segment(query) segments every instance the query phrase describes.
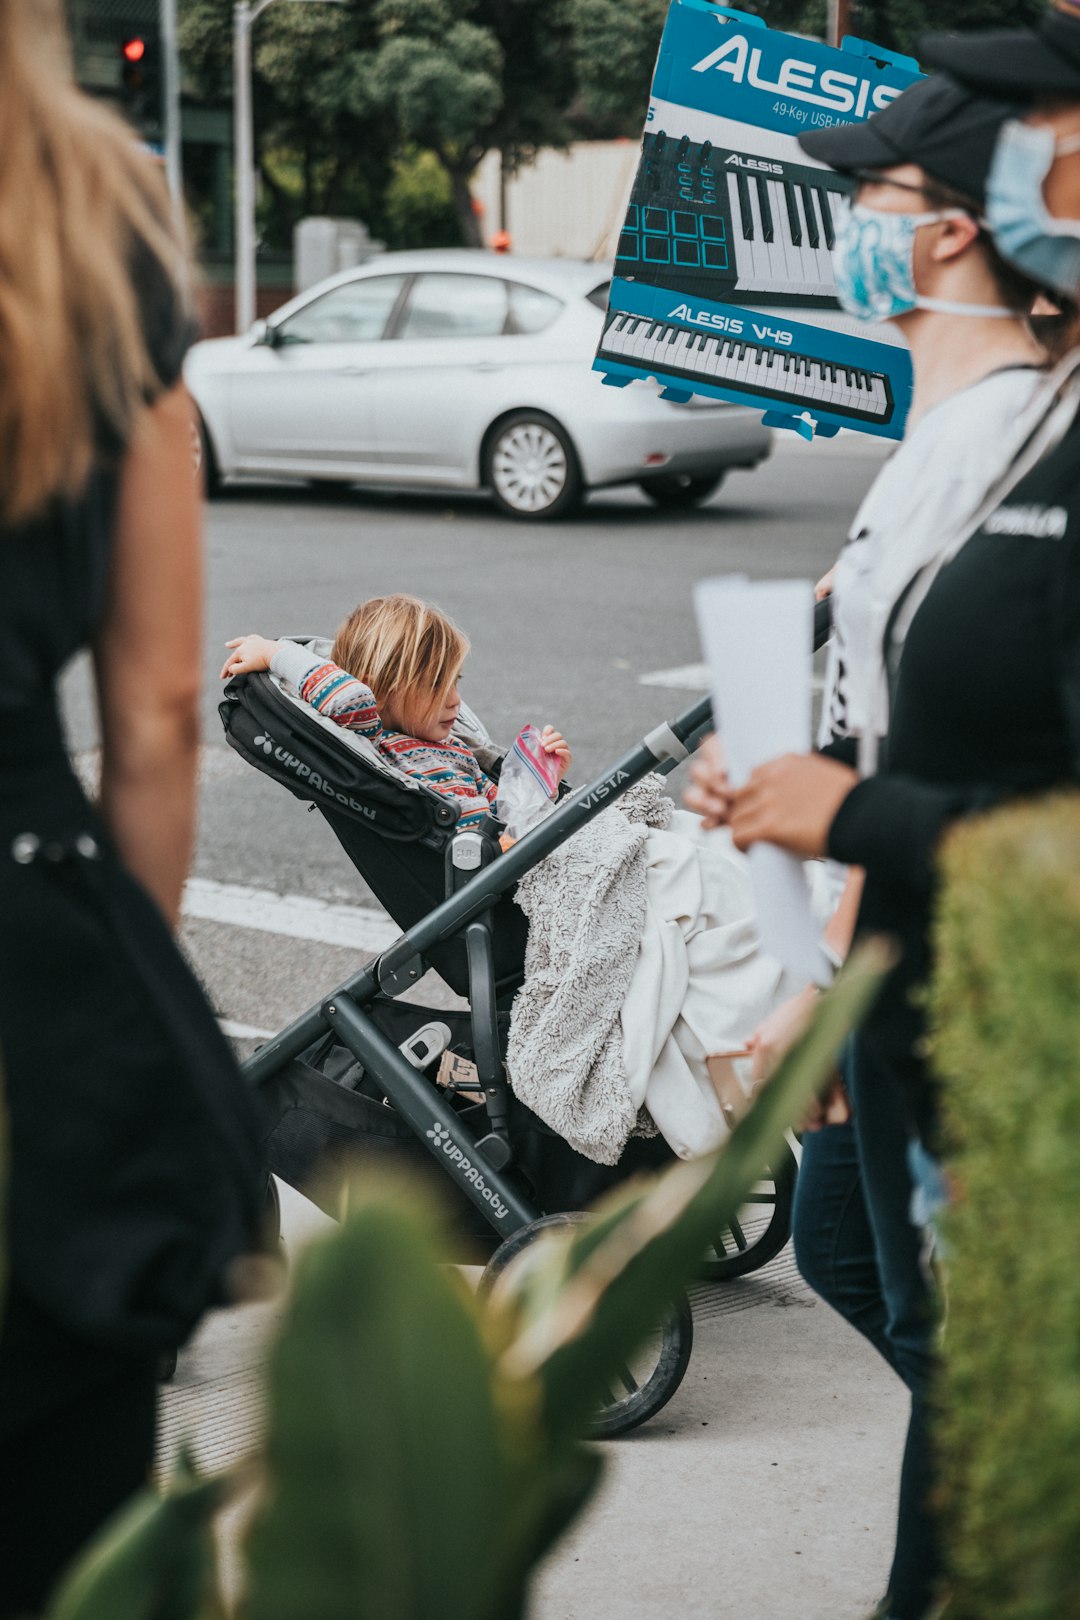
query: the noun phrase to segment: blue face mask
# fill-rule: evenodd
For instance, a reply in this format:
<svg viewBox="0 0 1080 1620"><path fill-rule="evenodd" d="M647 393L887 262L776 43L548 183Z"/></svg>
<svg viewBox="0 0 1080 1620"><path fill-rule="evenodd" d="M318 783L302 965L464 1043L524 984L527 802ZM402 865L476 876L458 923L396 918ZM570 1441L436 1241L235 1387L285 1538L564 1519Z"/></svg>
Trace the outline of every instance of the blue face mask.
<svg viewBox="0 0 1080 1620"><path fill-rule="evenodd" d="M846 312L868 321L888 321L918 308L958 315L1013 318L1013 312L1003 307L974 305L930 298L915 292L913 257L916 232L921 226L964 216L964 210L951 209L913 214L881 211L842 201L832 261L838 299Z"/></svg>
<svg viewBox="0 0 1080 1620"><path fill-rule="evenodd" d="M1008 120L999 133L987 182L986 218L996 245L1003 257L1040 285L1074 298L1080 293L1080 221L1055 219L1048 211L1043 198L1043 185L1056 156L1080 150L1080 135L1057 141L1049 127L1030 127L1016 120Z"/></svg>

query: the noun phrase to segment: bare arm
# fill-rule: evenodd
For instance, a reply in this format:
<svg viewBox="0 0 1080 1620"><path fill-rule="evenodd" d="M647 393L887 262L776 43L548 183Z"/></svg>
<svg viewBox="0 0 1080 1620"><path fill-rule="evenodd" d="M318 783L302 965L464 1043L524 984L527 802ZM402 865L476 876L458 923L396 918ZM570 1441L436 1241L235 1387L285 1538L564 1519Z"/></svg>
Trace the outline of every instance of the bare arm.
<svg viewBox="0 0 1080 1620"><path fill-rule="evenodd" d="M191 447L191 402L182 384L175 385L144 413L122 466L107 606L94 649L102 744L101 809L125 864L158 904L170 926L175 928L194 841L197 784L202 600L201 506Z"/></svg>
<svg viewBox="0 0 1080 1620"><path fill-rule="evenodd" d="M816 987L808 986L774 1009L755 1030L747 1046L753 1055L752 1074L754 1081L769 1079L790 1047L804 1032L813 1014L818 994ZM823 941L842 961L850 950L862 892L864 875L861 869L851 868L848 873L840 899L823 932Z"/></svg>
<svg viewBox="0 0 1080 1620"><path fill-rule="evenodd" d="M843 961L850 951L862 895L865 874L861 868L852 867L848 871L844 887L836 907L823 932L824 943Z"/></svg>

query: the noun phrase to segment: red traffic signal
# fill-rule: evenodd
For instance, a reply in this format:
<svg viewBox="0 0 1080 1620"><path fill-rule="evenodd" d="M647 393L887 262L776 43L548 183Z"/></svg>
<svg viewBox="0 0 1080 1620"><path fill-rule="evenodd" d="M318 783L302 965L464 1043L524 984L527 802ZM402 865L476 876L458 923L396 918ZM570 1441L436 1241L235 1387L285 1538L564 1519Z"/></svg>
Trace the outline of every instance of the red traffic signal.
<svg viewBox="0 0 1080 1620"><path fill-rule="evenodd" d="M162 58L160 37L156 31L148 29L140 33L117 31L116 40L118 51L118 88L120 108L144 139L157 139L164 123L162 100Z"/></svg>

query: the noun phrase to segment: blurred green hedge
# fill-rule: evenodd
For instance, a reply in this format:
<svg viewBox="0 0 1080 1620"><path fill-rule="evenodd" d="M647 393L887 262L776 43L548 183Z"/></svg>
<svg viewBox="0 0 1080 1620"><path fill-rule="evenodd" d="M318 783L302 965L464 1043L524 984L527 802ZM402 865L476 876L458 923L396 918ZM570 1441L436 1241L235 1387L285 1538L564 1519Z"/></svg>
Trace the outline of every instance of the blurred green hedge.
<svg viewBox="0 0 1080 1620"><path fill-rule="evenodd" d="M944 1221L946 1301L939 1425L941 1495L951 1572L950 1620L1061 1620L1080 1615L1080 1096L1080 796L1072 795L997 813L952 835L944 854L944 888L938 923L939 968L932 998L936 1068L945 1082L945 1121L956 1194Z"/></svg>

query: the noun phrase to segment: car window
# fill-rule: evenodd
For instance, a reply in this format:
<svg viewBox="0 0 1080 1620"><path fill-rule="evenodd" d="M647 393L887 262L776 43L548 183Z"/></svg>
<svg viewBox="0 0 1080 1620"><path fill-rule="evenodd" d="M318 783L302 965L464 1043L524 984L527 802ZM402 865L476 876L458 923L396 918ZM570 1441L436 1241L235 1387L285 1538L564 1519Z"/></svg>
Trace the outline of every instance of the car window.
<svg viewBox="0 0 1080 1620"><path fill-rule="evenodd" d="M607 280L597 286L586 295L588 300L603 311L607 311L611 282Z"/></svg>
<svg viewBox="0 0 1080 1620"><path fill-rule="evenodd" d="M494 277L459 274L430 273L418 276L413 286L397 336L403 340L495 336L503 333L507 323L507 295L505 282Z"/></svg>
<svg viewBox="0 0 1080 1620"><path fill-rule="evenodd" d="M562 308L562 302L553 295L522 284L510 283L509 293L513 330L518 333L533 333L541 331L551 324Z"/></svg>
<svg viewBox="0 0 1080 1620"><path fill-rule="evenodd" d="M317 298L276 327L276 342L281 343L346 342L374 341L381 338L405 280L402 275L387 275L361 279L340 285Z"/></svg>

